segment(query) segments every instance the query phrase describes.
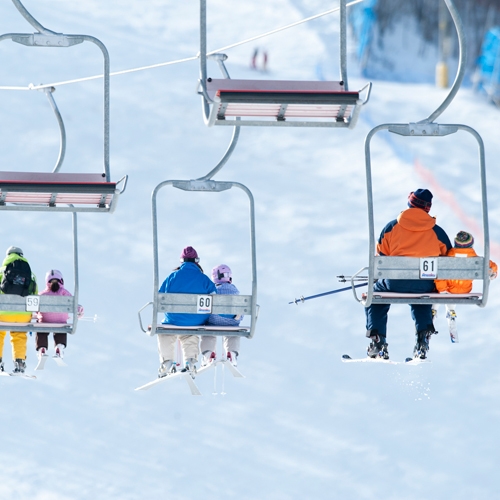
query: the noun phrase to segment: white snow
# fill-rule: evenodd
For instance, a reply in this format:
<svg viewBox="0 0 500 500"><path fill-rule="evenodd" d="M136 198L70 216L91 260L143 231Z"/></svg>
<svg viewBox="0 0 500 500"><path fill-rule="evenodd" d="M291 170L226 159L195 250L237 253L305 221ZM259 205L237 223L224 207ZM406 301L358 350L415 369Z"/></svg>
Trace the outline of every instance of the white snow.
<svg viewBox="0 0 500 500"><path fill-rule="evenodd" d="M89 316L98 314L98 322L81 322L66 351L67 369L48 363L36 382L2 377L0 497L39 500L184 498L293 500L298 498L392 500L496 498L498 487L498 424L500 395L497 282L493 282L487 308L458 307L459 344L450 343L443 309L436 325L441 334L432 339L430 363L413 367L340 362L341 354L363 355L367 345L363 310L348 291L295 306L289 300L342 287L335 275L354 273L367 264L368 250L363 140L372 127L381 123L418 121L427 117L443 100L447 93L430 85L374 82L372 95L354 130L244 128L232 159L214 179L240 181L252 190L256 203L259 320L254 340L243 340L239 365L246 379L225 378L226 396L212 396L212 374L196 379L204 397L192 397L183 381L162 384L142 394L133 390L153 378L158 367L156 341L140 331L136 312L153 297L151 191L164 179L196 179L212 169L225 152L232 130L204 127L196 88L198 65L192 62L111 78L111 170L113 181L128 173L129 184L114 214L79 215L80 300ZM428 186L436 194L432 212L451 237L461 229L473 231L480 220L477 147L464 133L438 140L381 136L372 142L376 227L380 228L404 209L409 191ZM196 55L198 48L198 3L173 1L67 2L60 0L25 0L25 6L46 28L65 33L86 33L101 39L110 51L112 72ZM177 265L181 249L188 244L198 249L205 272L223 262L231 266L240 292L250 293L248 205L243 193L199 194L165 188L160 194L160 263L162 279ZM327 78L337 79L336 14L228 52L228 69L233 78L254 78L248 64L254 47L267 48L269 58L269 79L316 79L319 64ZM51 170L57 158L59 142L57 123L42 91L0 91L2 170ZM99 49L87 43L68 49L34 49L4 41L0 43L0 85L28 86L94 75L103 72ZM63 271L69 291L73 289L71 215L2 212L2 242L22 247L40 282L49 268ZM102 169L102 80L57 87L54 95L66 124L68 147L63 171L94 172ZM209 1L209 50L282 26L331 7L327 2L291 0L233 2ZM486 146L492 259L499 262L500 221L498 111L465 88L438 121L471 125L482 135ZM408 306L394 306L389 317L389 349L392 359L401 360L413 352L414 330ZM34 31L8 1L0 7L0 33ZM354 90L365 85L351 62L350 85ZM28 339L28 370L35 367L34 338ZM2 355L10 369L9 336ZM214 64L209 73L219 76Z"/></svg>

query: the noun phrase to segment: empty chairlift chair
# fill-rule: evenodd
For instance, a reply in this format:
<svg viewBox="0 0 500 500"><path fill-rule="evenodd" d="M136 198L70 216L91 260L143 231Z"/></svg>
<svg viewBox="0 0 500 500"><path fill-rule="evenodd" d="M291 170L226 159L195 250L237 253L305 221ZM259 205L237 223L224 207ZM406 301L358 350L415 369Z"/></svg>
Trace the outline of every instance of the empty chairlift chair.
<svg viewBox="0 0 500 500"><path fill-rule="evenodd" d="M354 128L361 106L368 102L371 88L371 82L359 91L349 91L346 67L346 0L340 0L340 63L341 81L295 81L230 79L223 61L228 57L223 54L213 54L207 55L218 62L224 77L220 80L207 77L206 10L206 0L200 0L200 69L199 92L202 97L202 104L205 122L209 126L215 125L230 126L277 126L300 127L335 127Z"/></svg>
<svg viewBox="0 0 500 500"><path fill-rule="evenodd" d="M19 0L11 0L23 16L38 32L32 34L12 33L0 35L0 41L9 40L30 47L67 48L88 41L98 46L104 57L104 153L103 170L98 173L60 173L66 145L66 137L63 121L52 96L53 88L44 88L55 113L60 127L61 146L58 161L51 173L0 171L0 210L57 211L82 212L112 212L115 208L119 195L126 189L127 175L117 182L112 182L110 178L109 159L109 80L110 64L108 52L104 44L94 37L86 35L66 35L48 30L32 17Z"/></svg>

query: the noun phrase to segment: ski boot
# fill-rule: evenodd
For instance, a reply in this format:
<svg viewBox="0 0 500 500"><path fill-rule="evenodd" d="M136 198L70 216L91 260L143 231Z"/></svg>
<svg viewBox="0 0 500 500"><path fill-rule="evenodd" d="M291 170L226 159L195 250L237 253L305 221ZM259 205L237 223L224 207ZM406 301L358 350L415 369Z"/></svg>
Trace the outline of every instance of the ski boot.
<svg viewBox="0 0 500 500"><path fill-rule="evenodd" d="M427 357L427 353L430 348L429 345L430 338L432 334L437 334L437 332L431 324L427 329L416 333L416 342L413 355L414 359L420 358L418 359L425 360Z"/></svg>
<svg viewBox="0 0 500 500"><path fill-rule="evenodd" d="M388 360L389 359L388 346L386 342L386 338L377 335L370 337L371 341L367 349L367 356L371 358L380 358Z"/></svg>
<svg viewBox="0 0 500 500"><path fill-rule="evenodd" d="M2 372L6 371L4 369L4 364L2 359L0 356L0 371Z"/></svg>
<svg viewBox="0 0 500 500"><path fill-rule="evenodd" d="M237 361L238 353L234 351L228 351L226 356L228 361L234 366L236 367L237 365Z"/></svg>
<svg viewBox="0 0 500 500"><path fill-rule="evenodd" d="M158 371L158 378L162 378L168 375L176 372L176 365L174 361L170 360L166 360L162 362Z"/></svg>
<svg viewBox="0 0 500 500"><path fill-rule="evenodd" d="M57 344L55 347L55 357L62 359L64 358L64 352L65 346L62 344Z"/></svg>
<svg viewBox="0 0 500 500"><path fill-rule="evenodd" d="M208 350L203 353L202 352L203 356L201 366L203 367L215 362L216 358L216 353Z"/></svg>
<svg viewBox="0 0 500 500"><path fill-rule="evenodd" d="M26 367L26 363L24 359L15 359L14 364L14 368L13 373L16 374L23 374L25 371Z"/></svg>
<svg viewBox="0 0 500 500"><path fill-rule="evenodd" d="M197 360L193 358L188 358L186 361L185 366L186 367L181 370L183 372L188 372L192 374L196 374L196 364Z"/></svg>

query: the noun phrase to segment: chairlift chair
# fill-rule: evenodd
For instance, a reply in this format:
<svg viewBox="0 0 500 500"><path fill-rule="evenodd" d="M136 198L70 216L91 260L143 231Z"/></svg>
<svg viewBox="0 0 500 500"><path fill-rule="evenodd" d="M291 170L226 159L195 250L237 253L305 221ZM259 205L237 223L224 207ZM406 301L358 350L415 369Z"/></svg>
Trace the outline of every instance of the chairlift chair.
<svg viewBox="0 0 500 500"><path fill-rule="evenodd" d="M0 330L4 331L62 333L75 334L78 322L78 308L79 286L78 261L77 228L77 215L74 211L72 214L73 226L73 243L74 291L73 296L56 296L52 295L32 296L23 297L18 295L0 294L0 311L32 312L33 316L32 320L26 323L10 322L0 322ZM66 324L56 323L39 323L35 320L37 311L44 312L63 312L72 314L72 321ZM39 279L37 284L40 291L42 288L43 282Z"/></svg>
<svg viewBox="0 0 500 500"><path fill-rule="evenodd" d="M202 178L197 180L170 180L160 183L154 190L152 194L153 250L154 265L153 286L153 301L149 302L139 310L138 315L141 330L152 336L156 334L167 335L200 335L253 337L256 323L258 307L256 303L257 289L256 261L255 226L254 204L253 195L247 187L237 182L217 181ZM235 188L243 190L248 197L250 206L250 233L252 277L252 295L215 295L203 296L199 294L173 293L159 293L158 233L157 212L157 194L164 186L169 186L186 191L211 192L220 192ZM200 310L200 298L205 302L208 296L210 304L210 313L215 314L222 314L243 315L250 320L250 325L237 327L204 325L196 326L180 326L158 323L158 314L163 313L207 313L206 309ZM142 311L152 305L152 321L149 327L144 326L141 315Z"/></svg>
<svg viewBox="0 0 500 500"><path fill-rule="evenodd" d="M59 173L64 157L66 142L65 130L61 115L52 96L53 88L43 88L59 123L61 143L59 157L52 173L0 171L0 210L95 212L112 212L115 208L119 195L126 189L127 175L117 182L111 182L109 164L109 83L110 63L108 51L103 43L95 37L84 35L67 35L49 30L40 24L26 9L19 0L12 0L15 6L23 16L38 32L32 34L12 33L0 35L0 41L9 40L30 47L49 47L60 48L69 47L88 41L98 46L104 56L104 168L102 173L92 174L68 173Z"/></svg>
<svg viewBox="0 0 500 500"><path fill-rule="evenodd" d="M236 117L242 118L238 126L334 127L353 128L356 123L361 107L368 102L371 89L371 82L358 91L349 91L346 66L346 0L340 0L340 81L290 81L268 80L249 80L231 79L224 64L225 54L212 53L207 56L206 25L206 0L200 0L200 68L199 93L202 97L202 105L205 123L209 125L234 126ZM225 78L215 79L207 77L207 57L215 58Z"/></svg>
<svg viewBox="0 0 500 500"><path fill-rule="evenodd" d="M460 88L465 69L466 52L464 31L460 18L452 0L444 0L453 19L458 33L460 53L459 66L455 81L446 99L428 118L417 123L389 123L377 126L369 132L365 141L365 158L369 231L369 265L353 275L351 279L352 288L355 299L366 307L375 304L405 303L410 304L433 304L437 303L454 304L472 304L484 307L487 302L489 286L489 258L490 250L484 144L479 133L469 126L457 124L440 124L433 122L449 105ZM484 256L475 258L431 257L420 258L393 256L375 256L376 245L374 221L370 144L375 134L383 130L407 137L437 138L463 131L472 135L478 144L479 170L482 205L482 220L484 243ZM379 279L458 279L465 280L482 279L482 293L457 294L437 293L415 294L403 294L391 292L374 292L370 285L367 293L358 298L354 285L355 278L368 270L368 285ZM425 272L430 265L433 272Z"/></svg>

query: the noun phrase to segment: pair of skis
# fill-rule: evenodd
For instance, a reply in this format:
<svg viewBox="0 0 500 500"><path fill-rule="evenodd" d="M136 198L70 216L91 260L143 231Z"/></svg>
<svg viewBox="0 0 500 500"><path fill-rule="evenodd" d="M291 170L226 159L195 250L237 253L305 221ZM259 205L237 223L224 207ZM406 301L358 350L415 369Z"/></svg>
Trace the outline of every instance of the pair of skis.
<svg viewBox="0 0 500 500"><path fill-rule="evenodd" d="M38 363L35 368L35 371L39 370L43 370L46 362L50 356L47 354L43 354L45 355L40 356L38 360ZM58 366L62 367L66 367L67 365L61 357L57 355L53 355L52 358L55 361Z"/></svg>
<svg viewBox="0 0 500 500"><path fill-rule="evenodd" d="M0 376L15 377L33 380L37 379L35 378L37 377L33 375L29 375L25 373L16 373L10 372L0 371Z"/></svg>
<svg viewBox="0 0 500 500"><path fill-rule="evenodd" d="M415 365L423 363L430 363L429 359L424 359L408 357L405 361L394 361L389 359L385 359L380 357L372 358L367 356L363 358L352 358L347 353L342 356L342 362L350 363L357 362L368 362L388 364L398 365L399 364L411 365Z"/></svg>
<svg viewBox="0 0 500 500"><path fill-rule="evenodd" d="M222 365L223 370L226 366L234 378L244 378L240 371L228 360L216 360L218 361L213 361L194 372L186 371L180 371L166 375L165 377L158 378L135 389L137 391L148 390L154 386L175 379L183 378L188 385L192 395L201 396L202 394L195 382L195 377L213 368L215 369L217 365ZM216 394L214 387L214 394ZM225 394L223 391L221 394Z"/></svg>

